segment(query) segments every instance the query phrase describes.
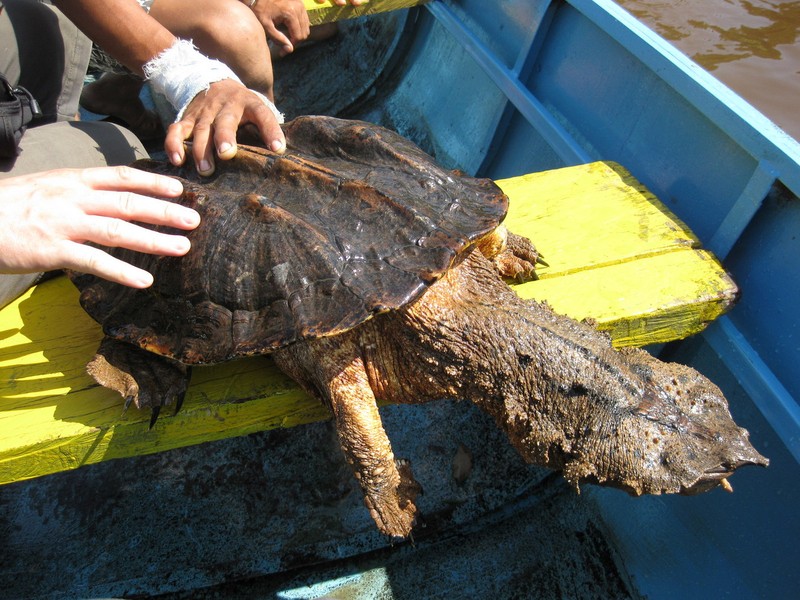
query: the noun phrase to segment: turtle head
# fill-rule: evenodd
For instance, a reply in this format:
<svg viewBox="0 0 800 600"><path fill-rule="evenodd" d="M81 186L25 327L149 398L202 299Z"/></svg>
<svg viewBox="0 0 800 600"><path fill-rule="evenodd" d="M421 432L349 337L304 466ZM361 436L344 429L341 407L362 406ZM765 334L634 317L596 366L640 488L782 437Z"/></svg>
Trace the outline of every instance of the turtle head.
<svg viewBox="0 0 800 600"><path fill-rule="evenodd" d="M767 466L769 461L750 444L748 432L733 421L725 397L719 388L696 370L683 365L661 362L642 350L620 351L637 383L638 392L629 403L616 409L614 418L607 414L604 428L599 422L589 427L584 438L575 444L563 467L565 477L575 485L580 481L593 481L604 485L621 488L634 495L669 493L692 495L718 487L732 491L727 479L735 470L747 465Z"/></svg>

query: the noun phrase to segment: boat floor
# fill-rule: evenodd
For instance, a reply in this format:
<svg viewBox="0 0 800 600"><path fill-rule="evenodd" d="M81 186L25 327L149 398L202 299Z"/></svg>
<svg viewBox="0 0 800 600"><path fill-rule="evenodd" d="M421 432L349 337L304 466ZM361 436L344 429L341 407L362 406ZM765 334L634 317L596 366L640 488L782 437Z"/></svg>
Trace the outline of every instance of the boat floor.
<svg viewBox="0 0 800 600"><path fill-rule="evenodd" d="M208 587L205 597L314 598L327 594L341 598L533 597L624 598L635 596L617 562L603 525L584 496L578 496L550 472L523 464L490 419L467 403L442 402L416 407L386 406L381 411L389 436L405 456L428 456L416 473L425 486L419 504L426 521L414 540L389 547L365 515L361 493L341 455L333 426L328 421L120 461L112 461L0 488L0 527L4 532L4 566L0 573L0 585L8 597L32 598L152 596L203 598L200 589ZM460 485L451 475L455 464L470 474ZM451 499L448 505L435 504L443 496Z"/></svg>

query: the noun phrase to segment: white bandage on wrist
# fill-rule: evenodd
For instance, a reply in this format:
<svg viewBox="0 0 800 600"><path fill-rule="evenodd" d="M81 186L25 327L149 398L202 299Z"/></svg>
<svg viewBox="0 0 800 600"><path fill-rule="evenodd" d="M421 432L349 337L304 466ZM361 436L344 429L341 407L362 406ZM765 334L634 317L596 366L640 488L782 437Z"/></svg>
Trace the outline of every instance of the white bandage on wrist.
<svg viewBox="0 0 800 600"><path fill-rule="evenodd" d="M229 67L220 61L206 57L197 50L191 41L178 39L173 45L146 63L143 67L145 77L155 92L163 95L177 112L176 122L180 121L187 106L199 93L208 91L211 84L225 79L231 79L241 84L241 81ZM251 90L259 96L273 113L279 123L283 123L283 116L271 101L261 94Z"/></svg>

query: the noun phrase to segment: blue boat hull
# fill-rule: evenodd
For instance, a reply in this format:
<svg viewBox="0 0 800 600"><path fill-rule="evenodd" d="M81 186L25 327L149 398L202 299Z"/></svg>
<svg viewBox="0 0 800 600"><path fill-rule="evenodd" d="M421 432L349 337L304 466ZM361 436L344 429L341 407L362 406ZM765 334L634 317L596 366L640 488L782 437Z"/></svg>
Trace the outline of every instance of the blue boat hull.
<svg viewBox="0 0 800 600"><path fill-rule="evenodd" d="M447 402L425 407L387 407L382 413L397 448L413 461L419 479L431 481L419 504L428 521L415 543L391 546L375 532L339 452L331 425L323 423L85 468L0 489L4 565L0 583L11 597L85 597L170 594L198 597L200 587L223 597L315 598L327 593L348 598L525 597L781 597L800 587L795 548L800 526L795 507L800 485L800 345L795 303L800 294L800 146L755 110L608 0L562 2L450 0L430 2L426 7L344 26L335 53L320 47L276 66L286 113L323 112L378 122L413 139L445 165L496 179L600 159L621 162L677 214L721 258L743 290L740 304L701 336L658 349L667 359L691 364L723 387L736 420L750 431L753 444L772 460L769 468L736 474L734 495L716 491L702 496L630 498L621 492L586 487L579 497L547 472L524 465L488 420L467 405ZM469 482L436 481L465 447L473 449ZM342 69L358 73L358 78L341 77Z"/></svg>

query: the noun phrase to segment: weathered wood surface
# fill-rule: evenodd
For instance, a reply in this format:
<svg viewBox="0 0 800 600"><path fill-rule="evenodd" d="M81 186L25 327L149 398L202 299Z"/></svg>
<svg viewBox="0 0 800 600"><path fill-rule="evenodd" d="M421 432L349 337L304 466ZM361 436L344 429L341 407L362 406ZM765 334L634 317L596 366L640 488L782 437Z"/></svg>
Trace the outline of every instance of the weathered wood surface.
<svg viewBox="0 0 800 600"><path fill-rule="evenodd" d="M428 0L371 0L359 6L353 6L348 3L345 7L333 5L328 1L320 4L313 0L304 0L311 24L313 25L357 17L365 15L411 7L423 4Z"/></svg>
<svg viewBox="0 0 800 600"><path fill-rule="evenodd" d="M610 334L616 346L641 346L681 339L701 331L713 320L725 312L735 300L737 287L711 253L700 248L700 242L689 229L640 183L622 167L613 163L597 163L533 174L498 182L511 199L511 208L506 223L511 230L523 233L532 239L550 266L539 271L540 280L514 288L521 297L547 301L556 311L578 319L591 318Z"/></svg>
<svg viewBox="0 0 800 600"><path fill-rule="evenodd" d="M18 481L110 459L145 454L278 427L289 427L329 417L326 410L303 392L264 356L211 367L195 368L183 408L178 415L162 414L153 430L148 430L149 414L131 408L123 415L121 397L95 384L83 371L101 339L101 328L79 308L77 291L63 276L38 286L0 312L0 451L0 483ZM546 301L556 310L577 318L591 318L611 333L616 345L642 345L678 339L699 331L731 305L737 292L734 284L712 255L700 249L697 239L647 191L619 166L609 163L594 163L498 181L511 199L508 228L532 238L551 266L540 269L540 280L514 287L521 296Z"/></svg>

